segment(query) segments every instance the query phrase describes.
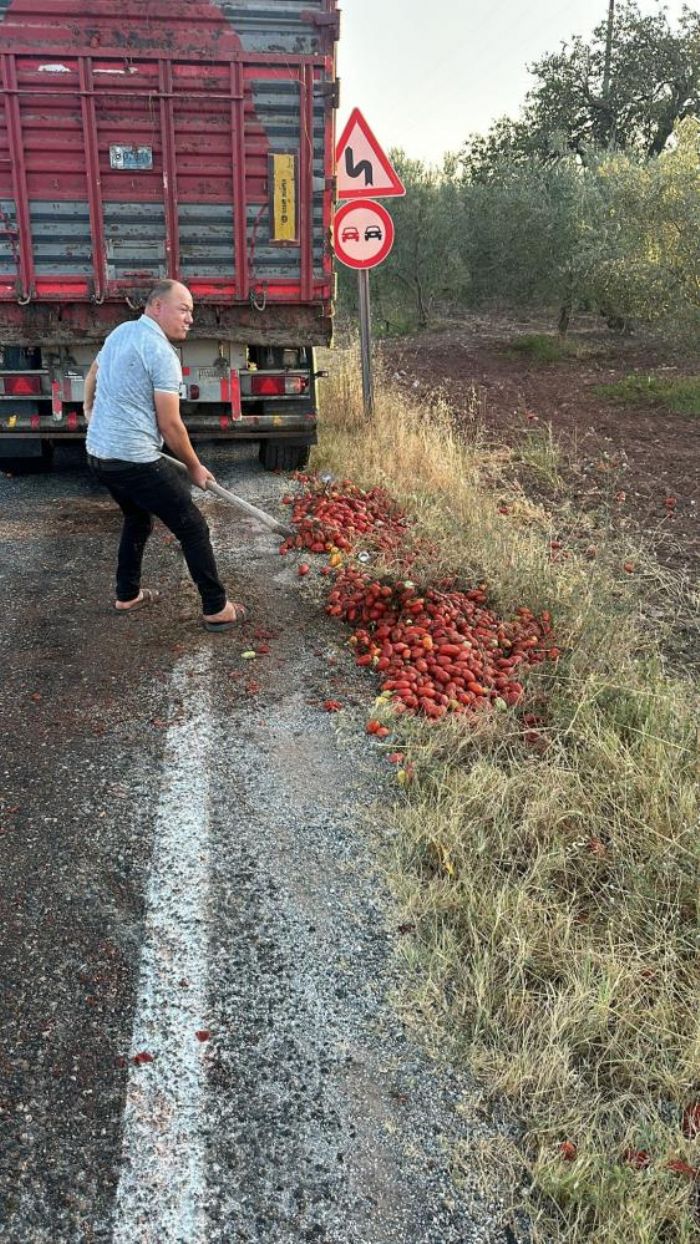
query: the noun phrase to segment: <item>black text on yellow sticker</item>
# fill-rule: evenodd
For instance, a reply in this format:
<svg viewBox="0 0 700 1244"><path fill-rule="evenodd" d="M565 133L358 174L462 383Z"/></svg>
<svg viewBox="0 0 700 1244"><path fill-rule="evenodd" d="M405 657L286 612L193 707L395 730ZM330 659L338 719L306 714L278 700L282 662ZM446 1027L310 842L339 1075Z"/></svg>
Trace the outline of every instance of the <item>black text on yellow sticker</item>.
<svg viewBox="0 0 700 1244"><path fill-rule="evenodd" d="M270 156L273 199L273 218L272 241L279 243L293 243L297 241L296 155L284 153L275 153Z"/></svg>

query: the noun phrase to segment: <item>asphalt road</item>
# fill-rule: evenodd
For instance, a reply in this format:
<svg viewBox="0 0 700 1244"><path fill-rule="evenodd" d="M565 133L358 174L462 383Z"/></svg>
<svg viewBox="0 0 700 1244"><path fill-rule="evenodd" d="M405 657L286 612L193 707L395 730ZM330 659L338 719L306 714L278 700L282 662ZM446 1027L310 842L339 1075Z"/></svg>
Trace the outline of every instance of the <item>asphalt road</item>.
<svg viewBox="0 0 700 1244"><path fill-rule="evenodd" d="M110 500L89 477L78 445L60 450L52 472L0 476L0 721L0 965L2 992L0 1059L0 1238L8 1244L114 1241L118 1244L299 1244L496 1244L515 1239L501 1193L452 1183L451 1153L464 1140L496 1142L506 1126L484 1119L469 1082L429 1061L387 1001L395 982L396 917L380 874L376 834L391 839L391 792L386 763L361 730L374 690L342 646L342 635L323 614L317 582L298 579L292 559L279 558L276 538L207 496L204 503L229 591L250 608L243 633L212 637L198 626L198 602L176 546L158 526L148 549L145 582L164 593L158 606L124 618L110 608L119 517ZM203 454L223 483L283 517L279 500L289 482L261 472L254 449L217 446ZM336 719L319 707L326 696L339 696L349 708ZM263 642L270 651L251 661L240 654ZM366 834L367 809L373 808L374 833Z"/></svg>

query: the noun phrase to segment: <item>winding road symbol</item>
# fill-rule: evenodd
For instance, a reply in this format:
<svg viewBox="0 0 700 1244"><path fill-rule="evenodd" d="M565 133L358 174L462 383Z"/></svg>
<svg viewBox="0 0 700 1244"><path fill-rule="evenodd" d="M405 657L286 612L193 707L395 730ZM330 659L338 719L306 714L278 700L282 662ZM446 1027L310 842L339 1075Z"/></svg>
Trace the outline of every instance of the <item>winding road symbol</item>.
<svg viewBox="0 0 700 1244"><path fill-rule="evenodd" d="M359 177L364 173L365 181L365 186L372 186L374 181L373 174L373 167L371 161L367 159L361 160L356 164L353 150L349 145L345 150L345 166L347 174L350 178L355 179Z"/></svg>

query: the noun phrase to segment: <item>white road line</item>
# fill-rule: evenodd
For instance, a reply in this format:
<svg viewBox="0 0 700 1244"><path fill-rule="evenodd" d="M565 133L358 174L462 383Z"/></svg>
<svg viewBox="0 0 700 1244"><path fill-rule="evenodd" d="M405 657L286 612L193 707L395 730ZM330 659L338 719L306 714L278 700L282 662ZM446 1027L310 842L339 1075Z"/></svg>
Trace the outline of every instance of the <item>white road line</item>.
<svg viewBox="0 0 700 1244"><path fill-rule="evenodd" d="M205 1151L202 1123L205 1077L203 1062L208 1047L195 1034L206 1029L208 936L207 913L209 886L209 760L211 745L211 666L209 650L181 660L173 675L170 711L172 722L166 735L151 874L148 888L138 996L131 1047L123 1132L122 1165L113 1214L113 1244L204 1244L207 1238L205 1207ZM144 1052L153 1056L153 1062L133 1063L134 1056Z"/></svg>

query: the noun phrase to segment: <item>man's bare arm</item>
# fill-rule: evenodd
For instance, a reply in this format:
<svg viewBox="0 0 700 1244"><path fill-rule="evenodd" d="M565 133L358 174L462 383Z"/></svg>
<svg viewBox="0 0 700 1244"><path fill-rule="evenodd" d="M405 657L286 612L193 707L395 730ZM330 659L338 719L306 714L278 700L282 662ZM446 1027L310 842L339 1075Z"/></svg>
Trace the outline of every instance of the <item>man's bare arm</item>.
<svg viewBox="0 0 700 1244"><path fill-rule="evenodd" d="M212 473L202 465L193 448L185 425L180 414L180 395L156 390L154 394L157 422L160 433L172 453L186 465L191 479L199 487L204 489L208 479L214 479Z"/></svg>
<svg viewBox="0 0 700 1244"><path fill-rule="evenodd" d="M84 393L83 406L85 418L88 423L91 420L96 390L98 367L97 361L93 361L85 377L84 384Z"/></svg>

